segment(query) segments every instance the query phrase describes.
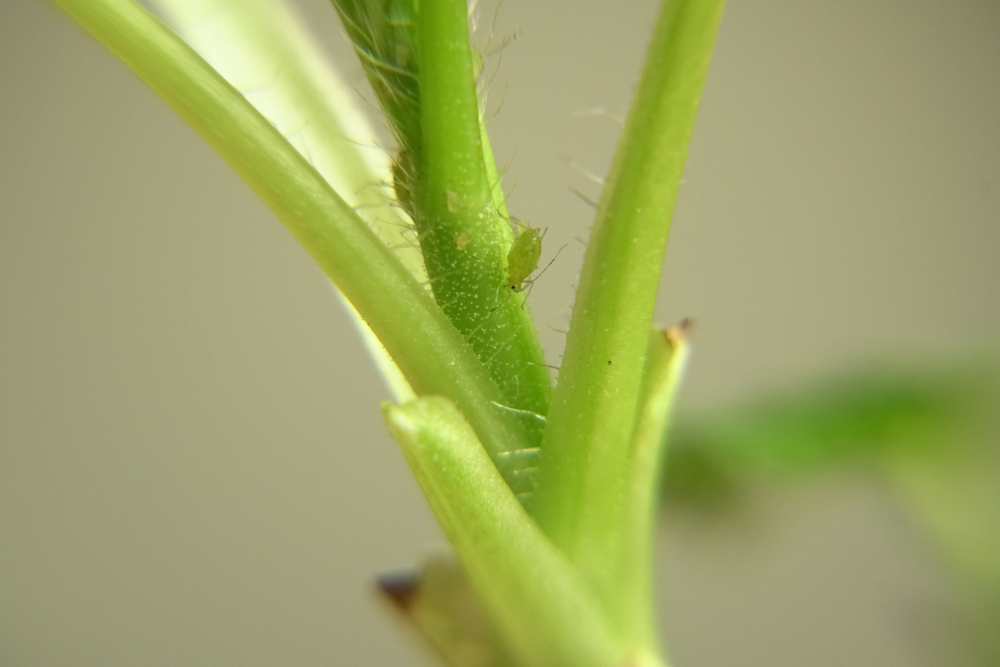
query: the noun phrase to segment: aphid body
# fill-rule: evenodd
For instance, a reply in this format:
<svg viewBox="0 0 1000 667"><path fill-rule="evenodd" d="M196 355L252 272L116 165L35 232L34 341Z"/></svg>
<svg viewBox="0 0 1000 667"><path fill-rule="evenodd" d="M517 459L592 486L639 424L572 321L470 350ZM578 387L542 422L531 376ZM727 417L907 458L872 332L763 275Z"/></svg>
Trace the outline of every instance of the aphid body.
<svg viewBox="0 0 1000 667"><path fill-rule="evenodd" d="M528 277L537 269L541 254L541 244L543 235L538 228L525 226L510 248L507 257L507 281L506 286L517 293L522 292L531 281L527 281Z"/></svg>

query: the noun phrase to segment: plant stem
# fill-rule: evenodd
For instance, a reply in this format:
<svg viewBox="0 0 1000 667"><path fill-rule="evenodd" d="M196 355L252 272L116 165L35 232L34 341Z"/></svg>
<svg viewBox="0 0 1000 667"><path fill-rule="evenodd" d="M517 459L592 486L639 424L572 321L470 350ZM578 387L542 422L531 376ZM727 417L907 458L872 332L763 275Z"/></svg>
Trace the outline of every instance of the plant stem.
<svg viewBox="0 0 1000 667"><path fill-rule="evenodd" d="M655 650L656 638L653 613L653 597L652 554L659 495L659 483L665 450L667 429L671 419L672 407L686 364L688 354L684 326L663 330L655 326L650 335L640 403L637 412L635 429L628 458L629 464L626 474L625 494L620 521L622 528L622 544L615 573L619 594L610 602L616 605L610 615L620 619L620 624L628 639L636 645Z"/></svg>
<svg viewBox="0 0 1000 667"><path fill-rule="evenodd" d="M501 479L460 412L451 403L439 397L426 397L399 406L382 404L386 422L403 451L409 465L462 563L468 578L502 639L505 651L515 657L513 664L529 667L611 667L630 663L623 659L627 649L590 586L577 570L540 530Z"/></svg>
<svg viewBox="0 0 1000 667"><path fill-rule="evenodd" d="M399 0L390 4L395 20L387 20L384 3L367 0L334 0L399 144L394 172L397 196L413 217L435 300L471 345L507 399L501 405L521 417L534 446L540 445L544 420L552 396L549 374L523 295L504 289L507 252L514 237L504 214L493 157L483 132L468 32L467 3L462 0Z"/></svg>
<svg viewBox="0 0 1000 667"><path fill-rule="evenodd" d="M644 360L666 240L689 143L724 0L677 0L665 2L659 15L635 100L602 198L584 262L561 371L547 425L534 514L545 531L582 568L609 599L617 594L608 578L621 547L621 506L626 493L628 458L641 386Z"/></svg>
<svg viewBox="0 0 1000 667"><path fill-rule="evenodd" d="M494 206L494 169L487 169L468 31L466 0L423 0L417 15L417 76L419 81L422 153L416 157L415 194L418 232L435 299L476 351L509 401L507 406L544 416L548 412L551 390L549 377L530 315L522 308L523 298L504 290L506 257L511 238L509 225ZM525 422L540 444L542 422L536 419Z"/></svg>
<svg viewBox="0 0 1000 667"><path fill-rule="evenodd" d="M56 0L57 4L131 68L225 159L291 232L350 301L379 338L417 393L446 396L461 409L508 482L510 470L501 453L529 446L518 418L494 407L505 398L463 338L422 287L345 202L262 115L182 41L133 0Z"/></svg>

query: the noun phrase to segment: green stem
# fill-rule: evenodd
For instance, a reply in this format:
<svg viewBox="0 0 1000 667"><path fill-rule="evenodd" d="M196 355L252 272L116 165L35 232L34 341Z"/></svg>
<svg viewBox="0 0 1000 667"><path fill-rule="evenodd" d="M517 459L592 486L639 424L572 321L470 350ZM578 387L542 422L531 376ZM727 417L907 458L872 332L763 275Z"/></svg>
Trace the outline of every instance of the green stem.
<svg viewBox="0 0 1000 667"><path fill-rule="evenodd" d="M133 0L56 0L57 4L114 53L140 77L212 146L280 219L369 324L418 394L435 394L448 397L462 410L500 470L508 473L502 452L529 446L522 426L516 417L494 407L505 398L466 342L422 287L345 202L263 116L183 42Z"/></svg>
<svg viewBox="0 0 1000 667"><path fill-rule="evenodd" d="M587 572L600 579L599 588L604 588L605 573L613 569L621 539L621 508L626 489L629 451L640 393L647 341L672 213L724 0L677 0L666 2L661 10L636 96L600 205L583 267L559 381L548 420L535 505L536 516L545 531ZM615 591L603 591L612 598Z"/></svg>
<svg viewBox="0 0 1000 667"><path fill-rule="evenodd" d="M434 297L458 329L466 337L508 399L508 407L544 416L548 412L551 390L549 376L531 319L523 304L523 297L505 288L506 253L511 241L510 229L494 205L495 169L487 168L468 32L466 0L423 0L417 16L417 75L419 80L422 153L416 156L415 193L416 222ZM535 418L525 422L540 444L542 420Z"/></svg>
<svg viewBox="0 0 1000 667"><path fill-rule="evenodd" d="M640 663L629 655L628 649L585 580L562 552L555 548L507 488L461 414L449 402L438 397L427 397L399 406L383 403L383 415L433 510L460 559L470 583L502 640L503 648L515 658L513 663L527 667L613 667Z"/></svg>
<svg viewBox="0 0 1000 667"><path fill-rule="evenodd" d="M492 155L481 119L468 34L466 3L459 0L426 0L418 5L411 0L333 0L399 144L393 171L397 197L413 218L435 299L469 342L505 395L503 406L520 415L534 447L540 445L544 420L552 396L549 374L523 295L504 289L507 252L513 240Z"/></svg>
<svg viewBox="0 0 1000 667"><path fill-rule="evenodd" d="M629 466L626 472L625 496L620 519L622 534L617 567L610 574L615 580L610 585L621 592L610 602L615 606L611 615L619 620L624 633L635 644L655 651L656 637L653 614L653 598L652 555L659 495L658 490L666 444L666 436L675 396L686 365L688 351L683 327L675 327L664 330L654 326L650 336L640 404L637 413L635 429L628 458Z"/></svg>

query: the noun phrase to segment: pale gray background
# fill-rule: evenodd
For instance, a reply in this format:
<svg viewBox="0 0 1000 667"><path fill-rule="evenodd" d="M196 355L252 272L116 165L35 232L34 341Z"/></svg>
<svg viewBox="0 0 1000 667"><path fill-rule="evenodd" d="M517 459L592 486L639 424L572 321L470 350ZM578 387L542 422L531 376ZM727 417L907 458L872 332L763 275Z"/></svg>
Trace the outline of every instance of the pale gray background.
<svg viewBox="0 0 1000 667"><path fill-rule="evenodd" d="M226 166L129 72L57 10L33 0L1 0L0 13L0 666L420 665L427 662L372 594L372 575L412 564L442 539L378 413L385 391L318 269ZM672 232L658 317L663 322L696 317L695 356L684 399L687 408L723 404L883 354L910 358L992 344L1000 325L1000 3L990 0L732 1L723 22ZM756 529L699 530L688 521L666 532L663 595L669 650L676 667L897 667L951 663L923 646L934 600L946 598L943 578L878 490L861 480L831 480L765 498ZM531 292L537 320L564 326L590 211L568 188L599 192L566 161L604 173L619 130L612 117L626 110L657 4L506 0L493 30L499 38L519 28L519 39L504 52L492 99L505 101L492 126L499 160L510 164L511 209L535 225L549 227L545 252L571 244ZM330 8L320 0L306 10L331 43L341 41ZM483 7L483 27L491 28L493 8Z"/></svg>

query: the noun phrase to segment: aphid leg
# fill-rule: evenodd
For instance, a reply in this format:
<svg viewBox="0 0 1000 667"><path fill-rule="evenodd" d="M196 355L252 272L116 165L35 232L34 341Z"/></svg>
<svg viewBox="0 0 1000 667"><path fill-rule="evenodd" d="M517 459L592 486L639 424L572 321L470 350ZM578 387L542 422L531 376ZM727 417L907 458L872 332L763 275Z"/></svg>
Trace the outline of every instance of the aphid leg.
<svg viewBox="0 0 1000 667"><path fill-rule="evenodd" d="M530 293L530 291L535 281L539 279L554 262L562 250L566 248L568 243L560 248L552 259L535 277L526 279L522 282L522 286L520 290L514 289L515 292L519 292L524 291L525 287L523 286L527 286L527 292L525 296L525 303Z"/></svg>

